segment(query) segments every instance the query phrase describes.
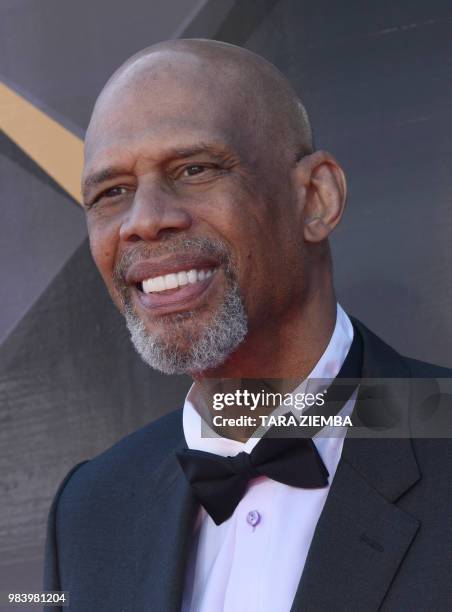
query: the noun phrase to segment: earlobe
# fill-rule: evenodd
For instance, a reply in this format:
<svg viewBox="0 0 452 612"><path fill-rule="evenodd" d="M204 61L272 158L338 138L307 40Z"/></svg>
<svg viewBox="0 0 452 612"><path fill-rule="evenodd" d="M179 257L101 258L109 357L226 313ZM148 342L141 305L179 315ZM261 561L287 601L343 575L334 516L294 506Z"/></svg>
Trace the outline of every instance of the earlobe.
<svg viewBox="0 0 452 612"><path fill-rule="evenodd" d="M310 173L305 185L304 220L304 237L307 242L320 242L326 239L339 222L344 211L346 196L346 182L343 170L332 156L328 152L317 151L306 159L304 173Z"/></svg>
<svg viewBox="0 0 452 612"><path fill-rule="evenodd" d="M332 228L328 227L320 216L315 216L305 220L304 233L305 240L309 242L320 242L326 239L332 230Z"/></svg>

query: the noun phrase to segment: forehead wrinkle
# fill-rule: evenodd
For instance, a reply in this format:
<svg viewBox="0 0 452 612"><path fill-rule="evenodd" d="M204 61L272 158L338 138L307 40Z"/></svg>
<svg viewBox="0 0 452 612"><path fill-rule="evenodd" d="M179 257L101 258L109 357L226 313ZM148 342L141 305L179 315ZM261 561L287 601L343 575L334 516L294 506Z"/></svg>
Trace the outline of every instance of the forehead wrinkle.
<svg viewBox="0 0 452 612"><path fill-rule="evenodd" d="M236 152L243 147L243 136L247 126L240 127L237 105L230 105L228 110L223 103L214 109L203 106L198 106L195 101L189 99L186 105L181 107L156 109L152 97L146 99L141 96L139 100L119 101L112 99L103 104L90 126L85 139L85 166L94 165L95 160L99 159L123 156L127 152L132 158L142 149L142 155L160 157L162 148L172 149L199 146L208 146L219 149L227 149L231 152Z"/></svg>
<svg viewBox="0 0 452 612"><path fill-rule="evenodd" d="M119 145L117 149L122 159L115 162L110 159L115 156L115 149L110 147L102 152L98 153L97 157L100 161L96 161L96 156L89 164L85 164L85 168L91 166L95 167L100 166L99 170L89 171L85 170L86 180L86 184L92 184L93 180L92 175L101 175L103 172L102 165L102 158L106 158L105 166L109 170L123 167L125 172L127 172L126 168L133 168L139 159L145 159L155 163L164 163L172 159L185 158L201 154L206 154L216 159L223 159L229 157L239 157L239 153L233 145L219 140L206 141L193 138L187 139L185 143L163 146L151 152L146 146L137 146L135 150L128 142L128 148ZM127 161L124 159L127 153Z"/></svg>
<svg viewBox="0 0 452 612"><path fill-rule="evenodd" d="M186 116L175 113L156 112L155 108L145 109L143 101L137 112L131 103L126 109L122 106L114 107L112 111L107 107L102 116L95 117L85 138L85 164L92 158L99 157L99 151L109 151L146 148L163 143L169 147L173 146L172 142L179 141L182 147L191 146L193 142L198 143L223 143L227 146L231 144L231 131L220 120L224 113L218 113L218 118L212 115L206 120L203 115L197 117L191 109L185 108Z"/></svg>

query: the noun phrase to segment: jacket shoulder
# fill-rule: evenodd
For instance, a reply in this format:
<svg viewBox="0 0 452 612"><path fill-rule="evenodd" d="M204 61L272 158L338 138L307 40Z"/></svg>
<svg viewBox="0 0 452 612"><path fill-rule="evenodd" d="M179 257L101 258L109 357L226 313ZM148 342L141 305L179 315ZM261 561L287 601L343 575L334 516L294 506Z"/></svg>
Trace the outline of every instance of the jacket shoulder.
<svg viewBox="0 0 452 612"><path fill-rule="evenodd" d="M401 354L385 342L360 321L354 317L350 317L353 324L355 331L359 333L363 341L364 350L363 363L364 377L374 378L405 378L409 377L418 378L448 378L452 377L452 369L415 359Z"/></svg>
<svg viewBox="0 0 452 612"><path fill-rule="evenodd" d="M158 497L157 491L162 485L168 487L174 479L174 450L184 443L182 424L182 410L177 410L149 424L124 438L97 456L72 468L61 484L55 497L49 514L46 546L44 587L48 590L70 590L79 601L84 601L87 592L94 597L97 589L99 568L112 563L112 559L130 557L130 545L134 545L134 511L147 513ZM120 591L112 585L110 594L113 599Z"/></svg>
<svg viewBox="0 0 452 612"><path fill-rule="evenodd" d="M184 440L182 424L182 409L178 409L156 420L123 438L109 448L93 458L83 462L72 468L60 487L56 497L72 498L108 495L114 495L114 491L120 494L127 490L136 482L146 475L151 473L182 444Z"/></svg>
<svg viewBox="0 0 452 612"><path fill-rule="evenodd" d="M429 378L452 378L452 369L427 362L404 356L404 359L411 371L412 377Z"/></svg>

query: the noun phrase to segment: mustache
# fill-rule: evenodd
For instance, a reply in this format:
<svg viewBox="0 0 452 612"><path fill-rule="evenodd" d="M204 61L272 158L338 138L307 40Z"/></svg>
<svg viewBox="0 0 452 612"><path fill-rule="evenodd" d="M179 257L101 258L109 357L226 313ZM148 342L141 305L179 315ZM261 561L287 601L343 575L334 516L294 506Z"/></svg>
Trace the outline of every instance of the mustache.
<svg viewBox="0 0 452 612"><path fill-rule="evenodd" d="M234 267L231 254L226 244L217 239L205 238L200 237L198 238L178 238L153 246L146 244L141 245L123 253L116 264L113 271L113 281L117 290L123 293L127 288L125 280L126 275L129 269L132 265L168 255L181 254L204 255L212 257L218 260L219 264L224 267L227 275L231 275Z"/></svg>

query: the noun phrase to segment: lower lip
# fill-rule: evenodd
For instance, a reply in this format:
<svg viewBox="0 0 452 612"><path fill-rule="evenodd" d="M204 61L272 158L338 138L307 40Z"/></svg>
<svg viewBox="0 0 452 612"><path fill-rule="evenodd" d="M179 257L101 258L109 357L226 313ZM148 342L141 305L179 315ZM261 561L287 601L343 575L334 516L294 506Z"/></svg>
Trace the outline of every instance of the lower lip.
<svg viewBox="0 0 452 612"><path fill-rule="evenodd" d="M196 301L201 297L211 284L216 275L214 272L210 277L192 284L188 284L182 287L162 293L145 293L136 289L136 294L141 305L147 310L160 311L172 311L172 312L184 310L194 306Z"/></svg>

